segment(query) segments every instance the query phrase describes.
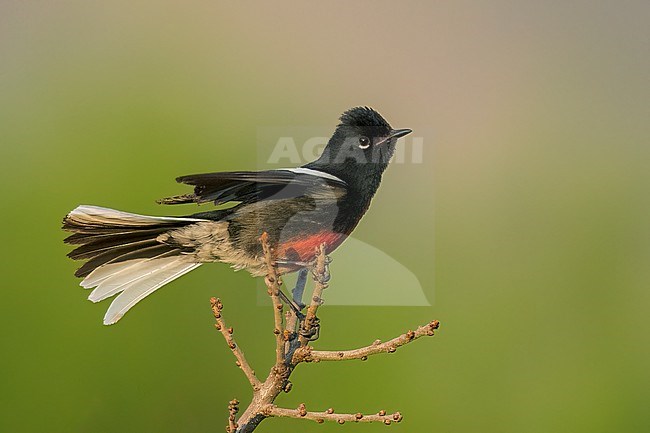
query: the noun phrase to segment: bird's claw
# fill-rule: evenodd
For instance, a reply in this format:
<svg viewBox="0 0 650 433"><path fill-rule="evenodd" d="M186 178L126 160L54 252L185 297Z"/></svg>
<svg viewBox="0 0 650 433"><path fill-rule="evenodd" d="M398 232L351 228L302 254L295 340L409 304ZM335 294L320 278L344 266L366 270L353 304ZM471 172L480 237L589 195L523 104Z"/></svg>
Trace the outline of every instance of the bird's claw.
<svg viewBox="0 0 650 433"><path fill-rule="evenodd" d="M329 256L326 256L325 259L324 269L321 275L318 271L316 262L312 263L311 270L312 276L314 280L321 284L325 284L328 283L331 277L329 269L329 265L332 260Z"/></svg>
<svg viewBox="0 0 650 433"><path fill-rule="evenodd" d="M320 320L316 317L314 317L310 328L308 329L305 328L305 324L304 321L299 331L300 335L308 339L308 341L315 341L319 338L320 330Z"/></svg>

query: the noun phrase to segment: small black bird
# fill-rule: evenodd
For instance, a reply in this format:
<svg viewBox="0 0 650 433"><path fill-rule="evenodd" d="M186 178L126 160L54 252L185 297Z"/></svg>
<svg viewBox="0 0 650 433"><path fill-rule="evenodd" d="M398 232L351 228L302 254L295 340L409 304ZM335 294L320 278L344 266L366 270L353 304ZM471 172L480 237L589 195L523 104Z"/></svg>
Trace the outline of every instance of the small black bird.
<svg viewBox="0 0 650 433"><path fill-rule="evenodd" d="M198 213L185 217L158 217L138 215L94 206L79 206L64 218L63 229L74 233L65 239L65 243L81 245L67 255L73 259L89 259L74 275L84 278L80 285L85 288L94 288L88 299L97 302L117 294L104 317L104 324L114 324L135 304L165 284L207 262L224 262L236 269L245 269L255 276L265 275L265 267L259 237L267 231L280 273L293 272L306 267L314 260L316 247L324 243L328 254L339 246L354 229L368 208L394 151L397 139L410 133L411 129L393 129L379 113L368 107L356 107L345 112L322 154L318 159L301 167L274 170L226 172L181 176L176 181L194 186L194 193L158 200L161 204L210 203L217 205L233 202L238 204L228 208Z"/></svg>

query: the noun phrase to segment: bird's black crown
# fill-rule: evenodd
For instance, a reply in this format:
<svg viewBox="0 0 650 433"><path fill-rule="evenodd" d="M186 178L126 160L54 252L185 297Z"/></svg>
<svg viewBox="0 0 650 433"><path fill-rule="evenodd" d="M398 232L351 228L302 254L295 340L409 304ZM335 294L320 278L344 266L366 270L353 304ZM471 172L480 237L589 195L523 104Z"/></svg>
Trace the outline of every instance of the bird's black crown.
<svg viewBox="0 0 650 433"><path fill-rule="evenodd" d="M386 120L376 111L369 107L356 107L348 110L341 115L340 120L341 122L339 126L362 127L375 127L390 130L390 126Z"/></svg>

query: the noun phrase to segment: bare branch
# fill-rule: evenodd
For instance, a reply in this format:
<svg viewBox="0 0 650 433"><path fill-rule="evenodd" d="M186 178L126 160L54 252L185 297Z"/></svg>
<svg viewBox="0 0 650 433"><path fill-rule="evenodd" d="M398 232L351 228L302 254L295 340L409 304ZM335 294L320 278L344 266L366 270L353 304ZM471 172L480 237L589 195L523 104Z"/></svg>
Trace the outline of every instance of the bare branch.
<svg viewBox="0 0 650 433"><path fill-rule="evenodd" d="M265 262L267 266L267 275L265 278L265 282L268 288L268 293L271 297L273 305L275 326L273 331L276 337L276 365L284 364L284 346L283 323L282 313L283 307L279 296L280 286L281 282L272 256L272 252L268 242L268 235L265 231L260 238L264 254Z"/></svg>
<svg viewBox="0 0 650 433"><path fill-rule="evenodd" d="M227 433L235 433L238 427L236 420L236 415L239 410L239 401L236 399L234 399L229 402L228 410L229 408L229 423L227 427Z"/></svg>
<svg viewBox="0 0 650 433"><path fill-rule="evenodd" d="M261 382L256 376L253 369L251 368L239 346L236 343L233 336L234 331L233 328L228 328L222 316L221 312L223 308L223 305L220 299L212 297L210 300L212 310L216 321L215 326L222 334L237 360L236 365L243 371L249 382L254 390L258 390L261 386Z"/></svg>
<svg viewBox="0 0 650 433"><path fill-rule="evenodd" d="M325 253L325 245L321 244L317 250L316 263L314 271L314 288L311 300L309 304L304 322L302 326L300 338L300 346L306 346L310 340L308 336L310 332L318 325L316 314L318 309L323 302L322 297L322 293L328 286L327 280L330 278L326 275L327 271L327 257Z"/></svg>
<svg viewBox="0 0 650 433"><path fill-rule="evenodd" d="M331 408L323 412L308 412L303 403L296 409L280 408L273 404L276 398L283 392L289 392L291 388L290 376L297 365L303 362L311 362L356 359L366 360L368 356L380 353L393 353L400 347L426 335L432 336L439 325L438 321L431 322L383 343L377 340L372 345L352 350L340 351L316 351L309 344L317 335L320 325L316 314L322 302L322 293L328 286L329 275L328 262L323 244L317 250L316 266L312 271L315 285L306 315L296 314L293 310L287 311L285 326L283 330L283 307L280 297L280 287L282 283L275 264L272 250L269 244L268 236L265 232L260 238L267 270L266 284L273 303L274 317L274 333L276 337L276 361L265 380L261 382L257 377L234 340L232 328L227 327L222 317L223 305L219 299L211 298L212 311L216 320L215 326L222 334L237 359L237 363L248 379L253 389L253 399L238 419L239 404L237 400L230 400L228 433L252 433L265 418L272 417L286 417L312 420L319 423L331 421L341 424L348 422L379 422L389 425L402 420L402 415L398 412L391 414L381 411L376 414L335 414ZM301 297L303 286L293 291L294 303L302 307Z"/></svg>
<svg viewBox="0 0 650 433"><path fill-rule="evenodd" d="M435 320L426 325L418 327L415 331L410 331L397 337L383 343L377 340L371 345L356 349L341 351L320 351L314 350L309 346L302 347L296 350L293 357L292 363L307 362L332 361L349 360L357 359L366 360L368 356L383 353L394 353L398 348L407 344L423 336L433 336L435 331L439 326L439 322Z"/></svg>
<svg viewBox="0 0 650 433"><path fill-rule="evenodd" d="M335 414L332 408L324 412L313 412L307 411L303 403L296 409L292 409L280 408L272 404L263 407L263 412L266 416L273 417L284 417L311 420L320 423L327 421L331 421L343 424L346 422L379 422L388 425L402 421L402 416L398 411L392 414L388 414L383 410L375 414L369 414L365 415L360 413L352 414Z"/></svg>

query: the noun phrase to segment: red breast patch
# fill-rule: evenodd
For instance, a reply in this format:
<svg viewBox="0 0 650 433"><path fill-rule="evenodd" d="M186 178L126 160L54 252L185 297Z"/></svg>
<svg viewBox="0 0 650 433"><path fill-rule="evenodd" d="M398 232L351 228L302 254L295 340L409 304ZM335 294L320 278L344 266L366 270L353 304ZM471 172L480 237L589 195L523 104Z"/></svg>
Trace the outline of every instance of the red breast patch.
<svg viewBox="0 0 650 433"><path fill-rule="evenodd" d="M314 260L316 250L321 244L325 243L325 248L327 253L331 252L342 243L346 236L342 234L329 231L325 231L300 238L294 238L286 241L279 244L277 248L278 257L296 261L296 255L300 258L299 261L308 262Z"/></svg>

